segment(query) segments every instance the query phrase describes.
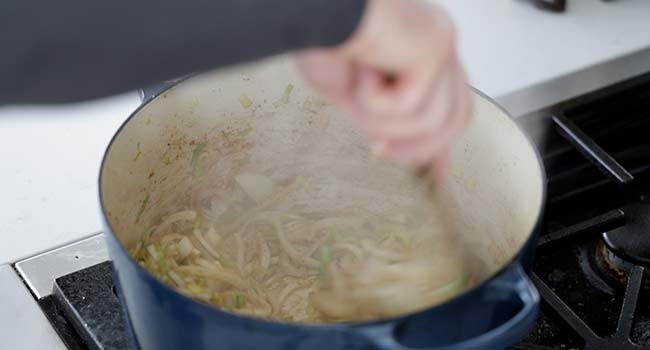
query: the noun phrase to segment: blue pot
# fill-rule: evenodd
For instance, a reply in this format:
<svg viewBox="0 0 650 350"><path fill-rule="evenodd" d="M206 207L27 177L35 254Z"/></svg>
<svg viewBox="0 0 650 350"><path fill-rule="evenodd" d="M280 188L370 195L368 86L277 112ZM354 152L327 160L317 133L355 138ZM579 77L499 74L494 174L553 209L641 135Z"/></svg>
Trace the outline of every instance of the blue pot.
<svg viewBox="0 0 650 350"><path fill-rule="evenodd" d="M374 322L315 325L288 324L232 314L184 296L156 279L131 258L124 246L125 241L119 227L120 197L112 193L119 182L119 176L136 176L133 169L114 170L119 158L127 165L126 157L111 156L116 144L122 142L133 142L133 132L122 139L118 136L136 125L142 125L135 120L145 118L147 108L141 107L125 122L111 142L103 162L100 178L100 196L109 251L114 263L119 294L128 316L135 338L135 348L162 350L199 349L249 350L253 349L276 350L308 350L433 349L438 350L507 349L518 342L532 328L538 312L539 296L526 274L529 269L541 218L542 199L529 232L521 233L527 237L519 250L513 253L497 271L474 288L447 302L416 313ZM544 195L544 176L537 154L530 143L525 143L527 155L535 158L539 179L534 179ZM148 101L145 106L172 99L173 90ZM477 98L493 104L488 98L477 93ZM496 108L507 117L503 120L514 125L503 110ZM132 208L124 212L134 213L136 205ZM521 133L516 127L514 132Z"/></svg>

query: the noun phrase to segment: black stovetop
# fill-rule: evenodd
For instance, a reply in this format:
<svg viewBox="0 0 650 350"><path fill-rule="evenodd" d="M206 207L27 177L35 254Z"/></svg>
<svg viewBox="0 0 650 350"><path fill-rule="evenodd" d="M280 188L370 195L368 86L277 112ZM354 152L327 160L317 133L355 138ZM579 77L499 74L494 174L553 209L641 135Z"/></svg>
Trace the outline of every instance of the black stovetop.
<svg viewBox="0 0 650 350"><path fill-rule="evenodd" d="M650 222L650 201L644 198L650 191L650 74L632 80L518 119L518 123L528 132L537 145L543 158L548 178L548 195L544 228L538 244L532 278L542 297L542 309L535 328L516 348L522 350L578 349L583 350L611 350L650 349L650 288L645 287L646 256L650 258ZM55 283L54 294L39 301L51 321L70 349L126 349L130 339L113 283L110 262L105 262L57 279Z"/></svg>
<svg viewBox="0 0 650 350"><path fill-rule="evenodd" d="M538 243L533 279L543 299L542 312L534 329L517 348L529 350L548 349L622 350L635 349L650 349L650 289L644 287L645 268L650 251L650 202L645 198L650 191L650 82L647 76L566 104L555 109L548 133L537 133L536 140L543 156L548 178L548 200L546 208L545 229ZM523 119L523 124L535 122Z"/></svg>

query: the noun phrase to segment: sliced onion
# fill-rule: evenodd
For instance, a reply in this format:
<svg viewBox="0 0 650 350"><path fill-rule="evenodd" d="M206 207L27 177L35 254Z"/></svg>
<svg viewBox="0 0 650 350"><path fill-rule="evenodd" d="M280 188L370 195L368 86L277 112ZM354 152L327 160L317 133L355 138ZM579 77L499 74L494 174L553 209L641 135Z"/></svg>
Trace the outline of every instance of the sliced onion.
<svg viewBox="0 0 650 350"><path fill-rule="evenodd" d="M164 246L168 245L168 244L177 240L181 240L185 236L175 233L164 234L160 239L160 243Z"/></svg>
<svg viewBox="0 0 650 350"><path fill-rule="evenodd" d="M275 219L274 225L278 239L283 249L287 254L290 258L301 264L311 268L320 268L320 263L319 261L308 256L301 255L296 249L286 238L279 222Z"/></svg>
<svg viewBox="0 0 650 350"><path fill-rule="evenodd" d="M280 310L282 307L285 301L291 294L297 290L303 288L295 282L291 282L279 293L278 297L273 304L273 305L276 310Z"/></svg>
<svg viewBox="0 0 650 350"><path fill-rule="evenodd" d="M210 226L207 233L205 235L206 240L215 247L222 243L222 237L218 234L214 228L215 227Z"/></svg>
<svg viewBox="0 0 650 350"><path fill-rule="evenodd" d="M182 266L178 268L179 271L184 272L191 274L214 279L240 289L245 289L249 288L249 284L238 276L230 272L211 269L207 269L203 267L199 266Z"/></svg>
<svg viewBox="0 0 650 350"><path fill-rule="evenodd" d="M178 251L180 255L181 258L184 258L191 254L192 251L194 247L191 242L187 237L183 237L178 243Z"/></svg>
<svg viewBox="0 0 650 350"><path fill-rule="evenodd" d="M185 282L182 279L177 273L173 271L169 271L168 274L168 275L173 282L177 284L176 285L180 287L184 287L185 286Z"/></svg>
<svg viewBox="0 0 650 350"><path fill-rule="evenodd" d="M264 297L260 296L254 289L251 292L247 294L248 299L254 304L261 307L252 309L250 313L260 317L266 317L270 315L273 311L273 307L271 303L267 301Z"/></svg>
<svg viewBox="0 0 650 350"><path fill-rule="evenodd" d="M169 227L174 223L178 221L184 220L188 220L190 221L195 220L197 213L192 210L186 210L184 211L178 212L168 216L162 222L154 231L153 236L155 236L168 230Z"/></svg>
<svg viewBox="0 0 650 350"><path fill-rule="evenodd" d="M273 192L273 182L267 177L262 175L251 173L242 173L234 177L237 183L246 193L253 200L258 203L269 197Z"/></svg>
<svg viewBox="0 0 650 350"><path fill-rule="evenodd" d="M217 269L221 268L221 265L216 261L210 261L206 259L202 258L198 258L197 260L196 258L196 264L205 268L210 269Z"/></svg>
<svg viewBox="0 0 650 350"><path fill-rule="evenodd" d="M148 245L146 248L146 249L151 256L154 261L160 260L159 259L160 257L157 251L156 252L156 247L153 245Z"/></svg>
<svg viewBox="0 0 650 350"><path fill-rule="evenodd" d="M261 266L266 269L270 268L271 260L271 253L270 249L265 241L261 239L259 239L260 261Z"/></svg>
<svg viewBox="0 0 650 350"><path fill-rule="evenodd" d="M193 232L194 237L196 238L201 245L213 258L218 260L219 259L219 255L208 243L203 237L199 229L194 229Z"/></svg>

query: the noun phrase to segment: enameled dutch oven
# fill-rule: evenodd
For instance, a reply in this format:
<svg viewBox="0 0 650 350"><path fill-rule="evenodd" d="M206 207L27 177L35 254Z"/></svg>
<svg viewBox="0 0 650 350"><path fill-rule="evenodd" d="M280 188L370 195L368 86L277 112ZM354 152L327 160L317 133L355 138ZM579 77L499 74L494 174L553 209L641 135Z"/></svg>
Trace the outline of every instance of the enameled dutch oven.
<svg viewBox="0 0 650 350"><path fill-rule="evenodd" d="M101 168L100 197L110 255L114 263L119 294L134 335L134 347L153 350L206 349L322 350L351 349L435 349L441 350L506 349L519 341L532 327L538 311L539 296L526 274L531 264L532 251L539 227L545 195L545 176L536 150L506 112L481 93L475 91L475 115L472 124L453 148L452 170L443 192L465 248L474 255L474 287L446 302L415 313L372 322L314 325L282 323L233 314L191 299L160 282L130 257L128 251L159 218L177 207L193 188L190 165L197 143L206 145L200 160L203 164L218 164L220 151L211 145L211 139L226 131L247 139L258 153L259 162L298 162L306 170L311 166L319 171L346 171L373 176L389 168L367 166L372 158L362 134L330 105L322 102L301 80L286 56L197 76L174 83L148 97L120 128L108 146ZM327 144L327 154L341 161L341 166L323 170L299 157L306 150L317 154ZM218 170L213 170L202 177L218 176Z"/></svg>

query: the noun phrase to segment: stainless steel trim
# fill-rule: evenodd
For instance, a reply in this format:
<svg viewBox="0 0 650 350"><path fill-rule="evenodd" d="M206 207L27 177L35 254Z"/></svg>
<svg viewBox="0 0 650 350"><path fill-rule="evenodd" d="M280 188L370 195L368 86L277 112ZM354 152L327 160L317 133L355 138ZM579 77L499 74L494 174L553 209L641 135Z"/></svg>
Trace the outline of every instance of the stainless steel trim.
<svg viewBox="0 0 650 350"><path fill-rule="evenodd" d="M20 261L15 264L16 269L31 291L38 300L51 294L54 281L57 278L93 265L109 260L109 258L103 234L101 233L43 253Z"/></svg>
<svg viewBox="0 0 650 350"><path fill-rule="evenodd" d="M41 310L38 304L10 265L1 265L0 271L0 349L17 349L62 350L67 349Z"/></svg>
<svg viewBox="0 0 650 350"><path fill-rule="evenodd" d="M650 47L591 67L574 72L562 77L537 84L514 92L499 96L495 98L510 114L516 117L562 102L601 88L607 87L639 75L650 72ZM563 59L559 55L557 59Z"/></svg>

